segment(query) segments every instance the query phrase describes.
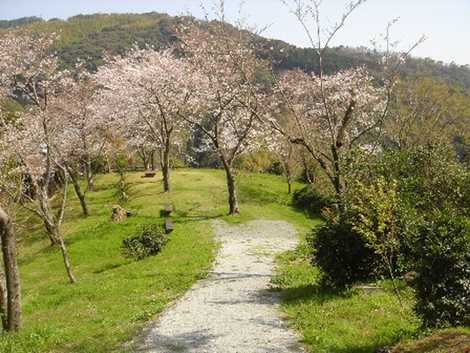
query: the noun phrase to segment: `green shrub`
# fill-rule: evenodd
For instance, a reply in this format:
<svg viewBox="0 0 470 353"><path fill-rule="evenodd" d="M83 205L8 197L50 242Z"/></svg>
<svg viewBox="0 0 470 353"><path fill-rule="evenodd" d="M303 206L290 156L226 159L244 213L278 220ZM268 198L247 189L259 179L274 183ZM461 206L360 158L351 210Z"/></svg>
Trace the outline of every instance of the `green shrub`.
<svg viewBox="0 0 470 353"><path fill-rule="evenodd" d="M363 237L355 231L353 226L346 221L340 220L337 222L329 220L323 225L315 229L312 239L312 244L314 251L314 257L313 261L322 271L325 284L331 285L335 287L346 287L360 281L366 281L374 278L376 265L378 260L377 256L372 249L368 247Z"/></svg>
<svg viewBox="0 0 470 353"><path fill-rule="evenodd" d="M333 206L335 202L334 198L328 195L322 193L318 191L312 185L308 185L303 188L295 192L293 196L293 205L298 208L306 211L310 214L320 214L323 208L328 208Z"/></svg>
<svg viewBox="0 0 470 353"><path fill-rule="evenodd" d="M167 237L161 226L156 224L150 224L146 225L143 225L138 234L129 237L123 240L122 247L122 252L124 256L140 260L146 257L155 255L160 252L167 241Z"/></svg>
<svg viewBox="0 0 470 353"><path fill-rule="evenodd" d="M466 326L470 325L470 227L469 220L444 211L439 211L430 216L429 220L422 225L419 230L418 241L415 247L417 257L416 270L418 274L415 285L417 300L416 311L421 317L425 326L437 327L450 325L455 326L461 325Z"/></svg>
<svg viewBox="0 0 470 353"><path fill-rule="evenodd" d="M414 208L408 203L401 199L401 195L398 190L398 182L394 180L388 181L382 177L378 177L368 185L356 181L351 188L346 198L350 221L357 233L361 235L369 247L373 249L380 259L376 273L382 273L394 280L396 275L400 275L410 271L413 267L414 262L412 254L413 241L416 237L417 227L421 224L421 220Z"/></svg>
<svg viewBox="0 0 470 353"><path fill-rule="evenodd" d="M468 185L470 178L468 170L459 162L455 153L449 146L419 146L404 150L394 151L387 151L376 166L374 172L375 176L382 176L389 180L398 180L398 189L402 198L413 204L419 212L429 212L435 209L453 208L460 214L470 216L470 196Z"/></svg>
<svg viewBox="0 0 470 353"><path fill-rule="evenodd" d="M239 158L235 160L235 167L240 170L255 173L270 173L272 169L274 164L277 162L276 157L273 153L263 150L259 150L261 151L254 152L240 156ZM282 175L282 165L280 171Z"/></svg>

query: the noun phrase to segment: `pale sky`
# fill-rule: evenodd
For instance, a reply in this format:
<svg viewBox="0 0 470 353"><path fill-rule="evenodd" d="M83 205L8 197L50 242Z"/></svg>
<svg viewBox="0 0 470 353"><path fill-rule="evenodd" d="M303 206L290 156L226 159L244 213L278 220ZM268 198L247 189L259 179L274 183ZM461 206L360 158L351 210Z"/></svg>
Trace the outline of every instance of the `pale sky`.
<svg viewBox="0 0 470 353"><path fill-rule="evenodd" d="M470 0L370 0L356 11L344 29L339 33L333 45L362 46L370 46L371 41L383 33L387 23L395 18L401 19L394 27L393 38L401 42L401 49L405 49L423 34L427 36L428 40L413 52L415 56L428 57L446 62L453 62L463 65L470 65ZM11 19L28 16L37 16L47 19L56 17L64 19L79 14L104 13L140 13L153 11L172 15L191 14L200 18L203 13L200 7L200 0L30 0L0 0L0 19ZM279 39L300 46L308 46L308 41L304 32L280 0L245 0L243 14L251 25L262 27L269 25L263 36ZM335 23L343 12L347 0L323 0L325 23ZM226 0L228 15L233 18L237 17L239 0Z"/></svg>

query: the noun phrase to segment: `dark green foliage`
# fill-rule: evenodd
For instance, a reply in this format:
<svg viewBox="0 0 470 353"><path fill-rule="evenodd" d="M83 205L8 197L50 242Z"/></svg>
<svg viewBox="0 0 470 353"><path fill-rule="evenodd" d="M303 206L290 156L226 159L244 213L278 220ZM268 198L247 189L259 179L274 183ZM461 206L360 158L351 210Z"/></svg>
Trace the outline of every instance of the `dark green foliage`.
<svg viewBox="0 0 470 353"><path fill-rule="evenodd" d="M434 209L453 208L457 213L470 215L468 205L467 195L469 174L458 160L454 150L450 146L418 146L407 150L393 151L386 153L379 163L376 170L377 174L391 180L397 180L401 197L411 203L421 212L428 212Z"/></svg>
<svg viewBox="0 0 470 353"><path fill-rule="evenodd" d="M313 185L308 185L303 188L297 191L293 195L293 205L298 208L306 211L312 215L319 215L324 207L325 208L334 206L335 200L332 196L319 192Z"/></svg>
<svg viewBox="0 0 470 353"><path fill-rule="evenodd" d="M70 67L76 62L77 58L84 60L88 63L88 68L93 72L97 67L103 63L103 57L104 53L109 53L115 55L124 55L128 49L135 45L139 47L151 46L157 48L166 48L173 40L173 36L168 34L169 32L164 21L160 22L156 22L154 27L145 28L133 27L118 25L111 27L105 27L99 32L90 33L83 41L67 44L58 48L58 53L65 67Z"/></svg>
<svg viewBox="0 0 470 353"><path fill-rule="evenodd" d="M278 175L283 175L284 173L284 168L281 162L277 160L273 161L266 171L268 173Z"/></svg>
<svg viewBox="0 0 470 353"><path fill-rule="evenodd" d="M415 247L417 254L416 270L418 274L415 284L417 301L416 311L422 318L425 326L445 326L449 325L456 326L470 326L470 224L468 220L447 212L436 211L431 215L429 220L421 226L417 243Z"/></svg>
<svg viewBox="0 0 470 353"><path fill-rule="evenodd" d="M36 17L32 16L34 17L25 17L17 19L11 20L0 20L0 29L6 29L20 27L28 25L34 23L39 22L43 22L43 19Z"/></svg>
<svg viewBox="0 0 470 353"><path fill-rule="evenodd" d="M325 224L315 229L312 239L312 245L314 249L314 263L319 266L323 273L325 283L339 288L348 286L358 282L373 279L377 261L377 257L372 249L368 247L365 241L353 228L349 222L343 220L335 221L328 220Z"/></svg>
<svg viewBox="0 0 470 353"><path fill-rule="evenodd" d="M136 234L123 240L122 247L122 252L124 256L141 260L147 257L155 255L159 253L168 240L163 228L157 224L149 224L147 225L143 225L140 231Z"/></svg>
<svg viewBox="0 0 470 353"><path fill-rule="evenodd" d="M255 41L260 48L259 53L260 57L273 61L277 70L286 70L294 68L299 68L305 71L312 72L317 72L319 67L318 60L318 55L314 49L308 48L298 48L279 40L268 40L259 36ZM447 64L435 61L429 58L419 58L413 57L400 67L401 75L407 77L415 77L425 75L441 78L448 83L459 85L467 89L470 89L470 70L467 65ZM335 48L329 48L324 55L324 71L328 74L334 73L340 70L357 67L364 66L373 73L378 74L381 69L379 64L381 55L379 52L365 48L355 48L340 46Z"/></svg>
<svg viewBox="0 0 470 353"><path fill-rule="evenodd" d="M394 186L395 193L389 194L394 197L396 206L392 215L385 206L390 202L385 198L380 199L380 193L376 192L371 193L369 198L373 204L377 204L377 212L385 221L381 224L368 217L368 212L360 212L360 221L377 230L370 233L370 238L393 225L395 236L394 250L397 259L393 265L396 275L411 270L418 275L413 283L416 289L416 312L422 318L424 326L469 325L470 321L470 187L470 173L457 159L454 151L448 146L417 146L407 150L387 152L364 179L371 186L378 180L384 180ZM355 210L357 205L367 192L361 189L350 202L349 209ZM385 241L378 241L372 244L377 253L387 245ZM371 209L370 203L362 211Z"/></svg>

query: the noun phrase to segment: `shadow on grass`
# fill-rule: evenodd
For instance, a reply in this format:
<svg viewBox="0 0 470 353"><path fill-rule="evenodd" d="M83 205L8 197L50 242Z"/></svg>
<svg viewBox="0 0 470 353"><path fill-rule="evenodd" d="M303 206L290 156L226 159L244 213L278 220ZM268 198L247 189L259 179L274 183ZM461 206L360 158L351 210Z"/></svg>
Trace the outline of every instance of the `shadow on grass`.
<svg viewBox="0 0 470 353"><path fill-rule="evenodd" d="M24 255L18 259L18 264L21 266L29 265L31 263L37 260L38 256L39 256L43 254L51 254L60 251L58 247L50 244L39 247L36 251L35 251L27 255ZM37 240L38 242L41 240Z"/></svg>
<svg viewBox="0 0 470 353"><path fill-rule="evenodd" d="M213 216L205 215L193 215L185 217L179 217L175 218L175 224L183 224L192 222L205 221L222 218L222 217L227 216L224 214L220 214L216 215L211 215Z"/></svg>
<svg viewBox="0 0 470 353"><path fill-rule="evenodd" d="M383 331L375 336L370 338L369 342L364 342L359 336L357 340L352 341L348 338L345 342L338 338L342 335L341 331L335 332L335 330L342 330L341 325L337 326L333 321L331 328L331 335L337 338L338 342L336 340L326 341L323 349L330 353L366 353L389 352L388 348L392 347L405 337L409 337L416 332L405 329L399 329L395 331L386 333ZM333 306L335 301L345 299L351 299L361 291L357 289L336 290L316 284L280 289L280 294L284 304L289 306L300 307L308 302L314 302L319 308L326 304L327 308ZM311 337L306 336L304 342L309 346L313 347L318 346L317 336ZM317 325L323 326L329 324L320 320ZM344 321L348 319L342 316L338 316L338 321ZM397 351L396 353L410 353L415 351ZM363 312L365 319L369 313ZM422 353L426 353L431 352L423 350ZM354 325L352 320L350 325Z"/></svg>
<svg viewBox="0 0 470 353"><path fill-rule="evenodd" d="M106 264L100 268L93 271L94 274L100 274L117 269L128 265L133 263L129 261L129 262L116 263Z"/></svg>
<svg viewBox="0 0 470 353"><path fill-rule="evenodd" d="M319 284L313 284L304 286L279 289L281 297L283 298L283 302L287 304L294 304L300 301L309 300L313 300L319 304L323 304L329 301L334 300L340 298L346 299L350 298L355 294L354 290L341 290L323 287Z"/></svg>
<svg viewBox="0 0 470 353"><path fill-rule="evenodd" d="M186 210L176 210L174 213L174 222L177 224L183 224L191 222L206 221L221 218L226 215L222 213L215 213L209 214L212 212L204 210L200 213L200 205L196 202L195 206Z"/></svg>

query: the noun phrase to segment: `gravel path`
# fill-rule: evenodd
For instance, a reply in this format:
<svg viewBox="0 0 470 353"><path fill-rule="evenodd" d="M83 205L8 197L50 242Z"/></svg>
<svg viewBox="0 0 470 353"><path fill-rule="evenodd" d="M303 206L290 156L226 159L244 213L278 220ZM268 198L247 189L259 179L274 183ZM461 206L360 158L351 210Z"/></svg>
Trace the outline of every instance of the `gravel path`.
<svg viewBox="0 0 470 353"><path fill-rule="evenodd" d="M278 294L269 290L275 254L293 248L297 243L297 237L294 228L286 222L272 221L256 221L243 225L230 225L221 221L215 221L213 225L221 247L213 270L208 278L200 281L169 309L161 315L159 319L147 332L139 352L152 353L299 353L303 351L299 344L297 335L287 328L278 311Z"/></svg>

